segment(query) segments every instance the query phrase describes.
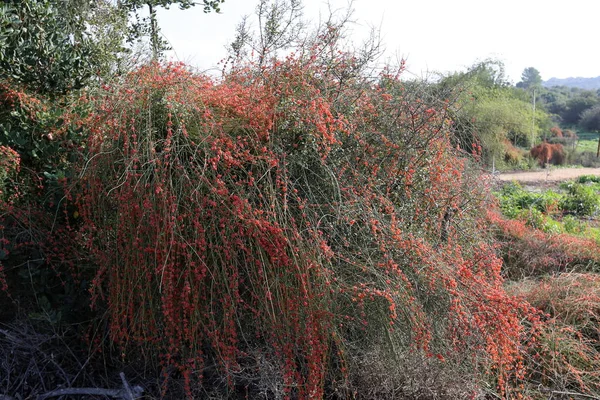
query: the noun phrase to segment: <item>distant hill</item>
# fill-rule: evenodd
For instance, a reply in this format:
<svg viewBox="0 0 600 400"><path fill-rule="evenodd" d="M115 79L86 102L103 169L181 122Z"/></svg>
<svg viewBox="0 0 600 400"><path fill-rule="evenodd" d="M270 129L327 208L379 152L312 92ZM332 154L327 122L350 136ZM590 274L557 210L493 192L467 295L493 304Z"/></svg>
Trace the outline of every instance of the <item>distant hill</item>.
<svg viewBox="0 0 600 400"><path fill-rule="evenodd" d="M571 77L562 79L556 78L552 78L542 83L544 87L561 86L574 87L591 90L600 89L600 76L593 78Z"/></svg>

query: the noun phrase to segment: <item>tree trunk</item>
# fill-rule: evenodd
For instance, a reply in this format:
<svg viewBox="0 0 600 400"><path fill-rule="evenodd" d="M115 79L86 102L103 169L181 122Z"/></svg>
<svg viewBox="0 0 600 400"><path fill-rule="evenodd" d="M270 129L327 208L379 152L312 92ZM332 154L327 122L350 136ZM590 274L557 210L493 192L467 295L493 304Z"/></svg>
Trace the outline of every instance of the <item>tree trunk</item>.
<svg viewBox="0 0 600 400"><path fill-rule="evenodd" d="M150 3L147 3L149 9L150 19L151 37L152 57L155 62L158 58L158 37L156 17L156 11Z"/></svg>

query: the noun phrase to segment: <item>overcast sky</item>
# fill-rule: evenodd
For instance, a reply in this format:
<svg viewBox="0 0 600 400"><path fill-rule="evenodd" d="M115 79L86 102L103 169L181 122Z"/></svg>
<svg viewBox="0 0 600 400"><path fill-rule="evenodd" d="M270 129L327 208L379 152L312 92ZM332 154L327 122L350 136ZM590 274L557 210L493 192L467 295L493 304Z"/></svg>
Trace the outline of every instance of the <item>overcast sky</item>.
<svg viewBox="0 0 600 400"><path fill-rule="evenodd" d="M443 72L463 70L478 60L496 58L503 61L510 80L517 83L524 68L533 67L539 70L544 80L554 77L600 77L600 0L594 0L495 0L355 0L353 4L355 24L351 27L353 36L358 41L365 37L372 26L380 28L387 58L394 59L401 57L406 59L408 72L425 78L429 71ZM175 49L171 58L186 62L201 69L213 68L226 55L225 46L233 40L236 26L244 15L254 15L257 0L227 0L221 6L222 14L204 14L200 7L183 11L174 8L159 11L159 21L163 34ZM315 22L328 12L327 2L320 0L304 0L306 21ZM348 0L329 0L332 9L345 9Z"/></svg>

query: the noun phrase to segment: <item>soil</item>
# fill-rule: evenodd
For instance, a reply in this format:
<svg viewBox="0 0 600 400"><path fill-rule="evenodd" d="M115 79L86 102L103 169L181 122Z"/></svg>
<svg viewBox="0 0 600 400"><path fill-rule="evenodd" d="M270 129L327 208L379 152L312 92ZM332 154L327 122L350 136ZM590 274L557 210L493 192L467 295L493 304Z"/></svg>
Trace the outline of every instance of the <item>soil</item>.
<svg viewBox="0 0 600 400"><path fill-rule="evenodd" d="M533 185L539 185L550 184L574 179L583 175L595 175L600 176L600 168L550 168L537 171L511 172L504 172L495 174L495 178L500 181L510 181L515 180L522 184Z"/></svg>

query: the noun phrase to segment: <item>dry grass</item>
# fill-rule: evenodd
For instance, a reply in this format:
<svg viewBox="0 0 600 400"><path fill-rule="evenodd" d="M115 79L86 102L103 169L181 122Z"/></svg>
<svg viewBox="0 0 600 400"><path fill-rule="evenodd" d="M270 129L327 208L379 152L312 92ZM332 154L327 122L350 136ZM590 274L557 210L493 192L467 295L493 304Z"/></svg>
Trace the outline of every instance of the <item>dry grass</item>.
<svg viewBox="0 0 600 400"><path fill-rule="evenodd" d="M600 349L598 342L600 335L599 325L600 307L600 275L588 273L567 273L554 276L549 276L538 279L527 279L512 283L507 287L509 292L526 300L546 314L546 321L541 327L538 338L527 361L529 373L528 385L536 384L550 392L565 392L580 393L591 396L600 396Z"/></svg>

